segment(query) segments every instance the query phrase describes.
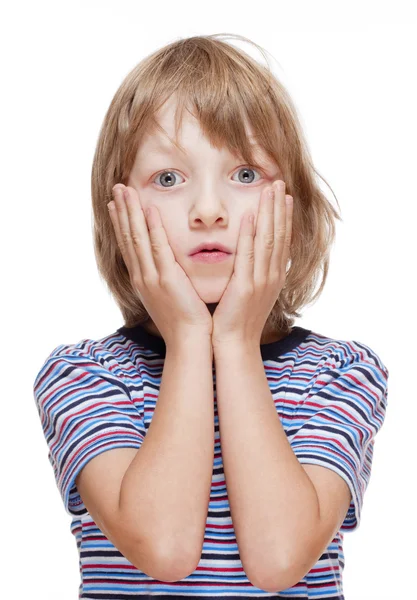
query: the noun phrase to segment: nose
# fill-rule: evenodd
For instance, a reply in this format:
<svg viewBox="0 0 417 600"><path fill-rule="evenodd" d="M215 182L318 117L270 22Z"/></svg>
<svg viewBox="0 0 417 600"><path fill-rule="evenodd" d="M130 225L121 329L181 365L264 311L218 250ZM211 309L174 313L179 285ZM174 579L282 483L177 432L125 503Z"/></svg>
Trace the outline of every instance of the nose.
<svg viewBox="0 0 417 600"><path fill-rule="evenodd" d="M208 227L212 227L217 221L224 222L227 218L227 212L218 190L214 185L209 184L201 187L191 213L191 217L193 221L199 221L204 223Z"/></svg>

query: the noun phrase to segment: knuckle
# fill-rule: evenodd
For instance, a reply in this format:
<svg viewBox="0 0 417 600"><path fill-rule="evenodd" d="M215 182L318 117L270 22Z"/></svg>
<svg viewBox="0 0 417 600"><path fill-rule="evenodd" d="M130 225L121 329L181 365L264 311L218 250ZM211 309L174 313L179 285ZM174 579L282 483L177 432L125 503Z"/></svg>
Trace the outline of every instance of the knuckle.
<svg viewBox="0 0 417 600"><path fill-rule="evenodd" d="M162 247L160 240L153 238L151 240L151 247L153 252L157 254L160 254Z"/></svg>
<svg viewBox="0 0 417 600"><path fill-rule="evenodd" d="M127 246L130 240L130 232L125 230L122 230L121 233L121 241L123 245L123 246Z"/></svg>
<svg viewBox="0 0 417 600"><path fill-rule="evenodd" d="M162 288L167 289L171 288L174 284L174 280L170 274L161 274L159 279L160 285Z"/></svg>
<svg viewBox="0 0 417 600"><path fill-rule="evenodd" d="M152 289L154 288L156 283L154 279L154 276L150 274L143 274L142 278L143 284L147 289Z"/></svg>
<svg viewBox="0 0 417 600"><path fill-rule="evenodd" d="M275 239L274 233L268 233L264 235L264 245L265 245L267 249L272 249L274 245Z"/></svg>
<svg viewBox="0 0 417 600"><path fill-rule="evenodd" d="M257 279L257 286L262 288L266 287L267 283L267 278L264 276L259 276Z"/></svg>
<svg viewBox="0 0 417 600"><path fill-rule="evenodd" d="M253 248L249 248L247 252L247 258L249 262L253 262L255 258L255 250Z"/></svg>
<svg viewBox="0 0 417 600"><path fill-rule="evenodd" d="M284 239L286 235L286 231L285 227L279 227L276 233L277 239Z"/></svg>
<svg viewBox="0 0 417 600"><path fill-rule="evenodd" d="M134 231L131 237L133 245L136 248L140 247L140 237L137 232Z"/></svg>

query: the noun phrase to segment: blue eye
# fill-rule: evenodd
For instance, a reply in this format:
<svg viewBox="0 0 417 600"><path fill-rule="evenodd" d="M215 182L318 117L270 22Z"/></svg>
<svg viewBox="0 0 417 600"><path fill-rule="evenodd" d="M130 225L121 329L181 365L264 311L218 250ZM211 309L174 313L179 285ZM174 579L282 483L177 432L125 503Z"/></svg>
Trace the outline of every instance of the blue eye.
<svg viewBox="0 0 417 600"><path fill-rule="evenodd" d="M164 187L171 187L174 185L173 180L174 182L174 177L177 177L177 172L172 170L168 170L162 172L155 177L154 181L156 181L159 177L164 176L167 181L168 185L166 186L161 186Z"/></svg>
<svg viewBox="0 0 417 600"><path fill-rule="evenodd" d="M175 182L176 177L178 176L178 172L171 170L167 170L158 174L153 181L156 182L158 178L163 177L168 185L162 185L162 187L173 187ZM244 176L239 180L243 183L252 183L254 177L249 174L252 172L256 172L261 173L261 171L257 169L253 169L247 166L237 169L236 173L242 172L246 172Z"/></svg>
<svg viewBox="0 0 417 600"><path fill-rule="evenodd" d="M237 173L242 172L246 172L244 179L242 177L241 182L246 183L252 183L253 179L251 175L248 176L247 173L253 172L257 172L260 173L260 171L256 169L252 169L251 167L247 166L246 166L238 169Z"/></svg>

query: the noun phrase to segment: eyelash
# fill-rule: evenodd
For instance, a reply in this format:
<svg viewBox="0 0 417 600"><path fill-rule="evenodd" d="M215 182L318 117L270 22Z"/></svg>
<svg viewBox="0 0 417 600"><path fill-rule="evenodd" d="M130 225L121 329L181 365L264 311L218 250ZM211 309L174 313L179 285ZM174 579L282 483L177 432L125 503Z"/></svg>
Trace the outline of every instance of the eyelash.
<svg viewBox="0 0 417 600"><path fill-rule="evenodd" d="M247 169L259 172L262 176L265 176L265 173L261 168L248 165L244 165L244 166L238 168L234 173L238 172L241 170ZM164 169L166 170L160 172L156 175L152 181L154 184L155 180L163 174L168 172L171 173L175 173L179 174L176 170L172 169ZM160 187L164 187L157 184L159 188ZM166 189L170 189L169 186L168 188L164 188ZM176 186L172 186L170 187L174 187Z"/></svg>

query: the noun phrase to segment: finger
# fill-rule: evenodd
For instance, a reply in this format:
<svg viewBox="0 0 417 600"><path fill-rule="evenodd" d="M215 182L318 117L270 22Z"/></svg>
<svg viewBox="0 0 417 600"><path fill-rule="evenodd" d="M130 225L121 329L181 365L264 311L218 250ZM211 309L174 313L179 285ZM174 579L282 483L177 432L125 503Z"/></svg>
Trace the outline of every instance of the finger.
<svg viewBox="0 0 417 600"><path fill-rule="evenodd" d="M283 273L286 273L286 269L288 261L290 257L290 250L292 235L293 211L293 198L289 195L285 195L286 207L286 234L284 246L283 258L282 267Z"/></svg>
<svg viewBox="0 0 417 600"><path fill-rule="evenodd" d="M276 192L274 226L274 246L271 258L270 267L270 273L271 277L279 276L282 272L283 257L285 248L286 238L286 229L287 225L286 214L285 189L285 183L282 181L278 181L276 187ZM285 265L284 267L284 274L285 272Z"/></svg>
<svg viewBox="0 0 417 600"><path fill-rule="evenodd" d="M147 265L143 252L147 253L144 248L146 244L140 245L137 232L131 230L127 203L125 198L126 186L118 185L113 187L113 193L116 209L118 225L118 244L129 272L131 282L136 284L140 289L143 286L145 273L149 278L153 261Z"/></svg>
<svg viewBox="0 0 417 600"><path fill-rule="evenodd" d="M173 277L175 272L174 269L176 263L176 259L167 237L158 208L155 206L148 206L149 214L146 218L149 229L150 248L153 256L153 260L160 277L167 281Z"/></svg>
<svg viewBox="0 0 417 600"><path fill-rule="evenodd" d="M113 201L107 205L115 234L116 240L124 262L130 274L133 272L134 266L130 257L126 243L126 237L125 233L122 234L120 223L121 201L120 197L123 193L122 188L117 187L112 189Z"/></svg>
<svg viewBox="0 0 417 600"><path fill-rule="evenodd" d="M254 222L254 216L252 212L245 213L241 221L237 250L234 266L234 274L242 283L242 290L244 284L250 284L251 289L253 285L254 269L254 235L255 231ZM252 223L250 220L251 216L253 219Z"/></svg>
<svg viewBox="0 0 417 600"><path fill-rule="evenodd" d="M132 262L137 265L140 272L141 281L147 280L148 281L156 280L157 274L157 268L154 259L148 225L136 190L132 187L126 186L123 191L124 203L121 203L121 213L123 221L122 227L125 227L128 233L126 232L127 246L132 257Z"/></svg>
<svg viewBox="0 0 417 600"><path fill-rule="evenodd" d="M264 188L261 194L254 244L255 257L254 272L254 280L266 282L269 276L271 258L274 245L274 213L275 209L274 190L275 186Z"/></svg>

